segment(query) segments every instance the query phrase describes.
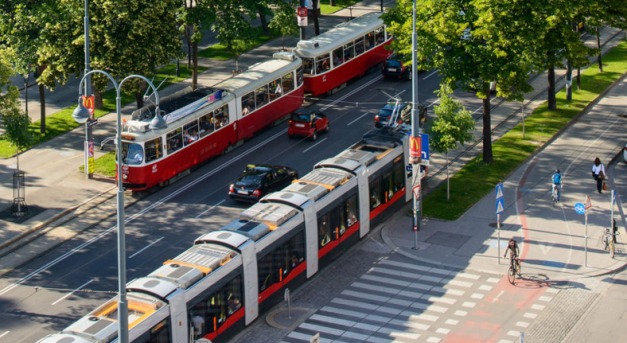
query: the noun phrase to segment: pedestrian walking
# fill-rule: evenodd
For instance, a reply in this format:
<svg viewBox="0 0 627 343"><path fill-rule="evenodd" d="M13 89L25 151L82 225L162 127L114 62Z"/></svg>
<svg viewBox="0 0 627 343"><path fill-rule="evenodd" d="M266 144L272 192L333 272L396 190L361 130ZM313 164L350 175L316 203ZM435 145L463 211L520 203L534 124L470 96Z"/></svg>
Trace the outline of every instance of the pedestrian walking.
<svg viewBox="0 0 627 343"><path fill-rule="evenodd" d="M601 194L603 189L604 181L606 178L606 172L604 166L601 161L598 157L596 157L593 164L592 169L592 175L595 180L596 180L598 193Z"/></svg>

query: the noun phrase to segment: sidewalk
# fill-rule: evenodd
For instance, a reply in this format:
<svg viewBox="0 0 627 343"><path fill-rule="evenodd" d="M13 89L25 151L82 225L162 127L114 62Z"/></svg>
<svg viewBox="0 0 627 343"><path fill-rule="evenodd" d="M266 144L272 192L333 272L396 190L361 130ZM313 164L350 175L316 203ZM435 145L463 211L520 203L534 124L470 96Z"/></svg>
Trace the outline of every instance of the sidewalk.
<svg viewBox="0 0 627 343"><path fill-rule="evenodd" d="M412 220L405 211L400 211L386 222L381 232L384 241L400 253L410 258L439 264L505 275L510 260L502 258L509 239L513 236L520 243L523 280L544 283L575 280L581 278L602 275L621 269L627 264L627 245L622 237L627 237L624 227L619 223L619 241L614 259L604 250L600 240L604 229L609 226L610 211L609 192L597 194L590 172L593 158L597 156L608 165L610 188L614 187L622 197L626 194L627 168L622 161L625 119L620 117L627 102L627 78L623 77L605 96L584 115L571 125L549 145L539 152L504 181L505 210L501 215L500 241L496 221L494 193L487 195L456 221L427 220L417 234L411 230ZM564 189L561 201L554 207L550 198L550 176L554 168L560 168L564 175ZM586 232L583 215L576 214L573 204L584 201L586 195L590 196L593 207L588 210L587 247L585 238ZM610 122L605 118L617 118L614 131ZM599 121L611 127L593 127ZM582 147L590 148L590 154L585 153ZM574 159L562 160L564 156ZM611 160L621 162L611 164Z"/></svg>

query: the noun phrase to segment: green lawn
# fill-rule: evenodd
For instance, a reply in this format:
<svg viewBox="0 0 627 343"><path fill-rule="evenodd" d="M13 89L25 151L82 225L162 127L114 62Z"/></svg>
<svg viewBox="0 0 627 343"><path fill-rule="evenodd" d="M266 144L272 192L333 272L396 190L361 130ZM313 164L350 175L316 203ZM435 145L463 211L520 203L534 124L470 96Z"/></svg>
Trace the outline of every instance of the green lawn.
<svg viewBox="0 0 627 343"><path fill-rule="evenodd" d="M458 218L469 208L483 197L493 191L496 184L504 180L536 151L542 147L563 127L567 124L614 82L620 78L627 69L627 43L623 42L603 57L604 70L601 74L595 64L583 73L581 79L582 89L573 91L573 101L567 101L565 91L558 92L557 109L553 111L549 110L546 103L535 109L525 120L525 137L522 136L522 123L518 125L499 139L493 142L494 162L490 164L483 163L482 156L475 157L450 179L450 185L451 197L450 201L446 201L446 183L443 183L424 198L423 209L423 216L450 220L454 220Z"/></svg>

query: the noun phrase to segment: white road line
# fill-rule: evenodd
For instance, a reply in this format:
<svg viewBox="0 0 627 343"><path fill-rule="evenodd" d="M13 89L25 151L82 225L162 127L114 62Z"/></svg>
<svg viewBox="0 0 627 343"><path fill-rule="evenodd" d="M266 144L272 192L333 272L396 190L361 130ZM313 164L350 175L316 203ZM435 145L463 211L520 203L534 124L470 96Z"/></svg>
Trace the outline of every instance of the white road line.
<svg viewBox="0 0 627 343"><path fill-rule="evenodd" d="M381 74L379 76L367 82L361 86L353 90L341 97L335 100L327 105L320 108L320 111L324 111L329 108L358 92L383 78Z"/></svg>
<svg viewBox="0 0 627 343"><path fill-rule="evenodd" d="M212 206L206 210L197 215L195 218L198 218L208 212L219 206L223 203L225 202L224 198L223 200Z"/></svg>
<svg viewBox="0 0 627 343"><path fill-rule="evenodd" d="M504 293L503 289L502 292L501 290L495 298L494 296L494 299L492 301L494 304L497 300L498 302L499 297L504 294Z"/></svg>
<svg viewBox="0 0 627 343"><path fill-rule="evenodd" d="M164 238L163 236L148 245L135 253L129 257L129 259L134 258L134 257L150 247L158 242Z"/></svg>
<svg viewBox="0 0 627 343"><path fill-rule="evenodd" d="M372 113L366 112L364 114L358 117L354 120L348 123L347 126L349 126L356 122L358 122L362 118L367 115L369 115Z"/></svg>
<svg viewBox="0 0 627 343"><path fill-rule="evenodd" d="M67 294L51 304L51 306L53 306L70 296L75 293L75 292L80 290L86 286L90 283L94 281L93 280L89 280L89 281L85 283L71 292Z"/></svg>
<svg viewBox="0 0 627 343"><path fill-rule="evenodd" d="M436 74L437 72L437 70L435 70L423 78L421 79L425 80L430 77Z"/></svg>
<svg viewBox="0 0 627 343"><path fill-rule="evenodd" d="M0 334L0 338L1 338L8 334L9 333L11 332L9 331L5 331L4 333Z"/></svg>
<svg viewBox="0 0 627 343"><path fill-rule="evenodd" d="M308 149L303 150L303 153L305 153L312 149L318 145L324 142L327 138L323 138L325 139L320 140L316 143L307 148Z"/></svg>

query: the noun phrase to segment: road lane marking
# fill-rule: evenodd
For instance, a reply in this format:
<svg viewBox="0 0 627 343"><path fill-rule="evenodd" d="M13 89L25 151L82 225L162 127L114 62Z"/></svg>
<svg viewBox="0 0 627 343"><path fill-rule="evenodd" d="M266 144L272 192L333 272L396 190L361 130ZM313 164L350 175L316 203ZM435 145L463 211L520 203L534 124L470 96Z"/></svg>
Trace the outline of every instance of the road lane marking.
<svg viewBox="0 0 627 343"><path fill-rule="evenodd" d="M157 243L165 237L163 236L148 245L145 247L141 249L129 257L130 260L132 258L139 254L153 245Z"/></svg>
<svg viewBox="0 0 627 343"><path fill-rule="evenodd" d="M76 292L82 289L90 283L94 281L93 280L89 280L89 281L85 283L71 292L67 294L51 304L51 306L53 306L70 296Z"/></svg>
<svg viewBox="0 0 627 343"><path fill-rule="evenodd" d="M9 333L11 332L9 331L5 331L4 333L0 334L0 338L1 338L8 334Z"/></svg>
<svg viewBox="0 0 627 343"><path fill-rule="evenodd" d="M497 295L492 301L494 304L497 300L498 302L499 297L504 294L504 290L501 290Z"/></svg>
<svg viewBox="0 0 627 343"><path fill-rule="evenodd" d="M369 115L372 113L366 112L364 114L358 117L354 120L348 123L347 126L349 126L356 122L358 122L362 118L367 115Z"/></svg>
<svg viewBox="0 0 627 343"><path fill-rule="evenodd" d="M195 218L198 218L208 212L219 206L223 203L225 202L224 198L223 200L219 202L215 205L212 206L206 210L197 215Z"/></svg>
<svg viewBox="0 0 627 343"><path fill-rule="evenodd" d="M307 148L308 149L303 150L303 153L305 153L312 149L318 145L324 142L328 138L325 138L318 141L318 142L314 144Z"/></svg>

